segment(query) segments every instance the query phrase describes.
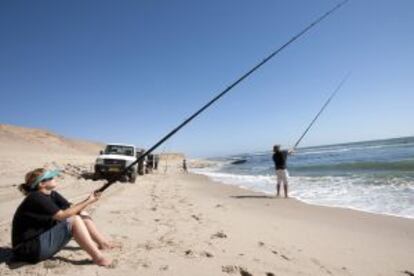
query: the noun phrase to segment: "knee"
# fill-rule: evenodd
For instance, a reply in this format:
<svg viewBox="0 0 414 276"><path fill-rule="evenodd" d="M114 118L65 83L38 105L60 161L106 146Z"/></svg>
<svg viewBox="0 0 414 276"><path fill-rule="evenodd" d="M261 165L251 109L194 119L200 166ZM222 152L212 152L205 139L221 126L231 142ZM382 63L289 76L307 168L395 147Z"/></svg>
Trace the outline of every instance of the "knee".
<svg viewBox="0 0 414 276"><path fill-rule="evenodd" d="M72 216L71 216L67 219L70 224L74 225L79 224L82 220L80 216L78 215L74 215Z"/></svg>
<svg viewBox="0 0 414 276"><path fill-rule="evenodd" d="M89 216L91 215L87 212L83 210L78 214L82 217L85 216Z"/></svg>
<svg viewBox="0 0 414 276"><path fill-rule="evenodd" d="M78 216L81 216L79 217L85 221L89 220L92 221L92 220L91 216L87 213L82 213Z"/></svg>

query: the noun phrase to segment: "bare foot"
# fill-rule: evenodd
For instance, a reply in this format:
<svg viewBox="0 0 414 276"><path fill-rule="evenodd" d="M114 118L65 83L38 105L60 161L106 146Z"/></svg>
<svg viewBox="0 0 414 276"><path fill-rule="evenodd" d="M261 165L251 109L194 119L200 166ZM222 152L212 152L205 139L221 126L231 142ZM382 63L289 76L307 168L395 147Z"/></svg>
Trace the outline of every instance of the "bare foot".
<svg viewBox="0 0 414 276"><path fill-rule="evenodd" d="M112 263L112 260L109 259L102 256L103 257L97 258L99 259L94 260L95 264L100 265L98 266L110 267Z"/></svg>

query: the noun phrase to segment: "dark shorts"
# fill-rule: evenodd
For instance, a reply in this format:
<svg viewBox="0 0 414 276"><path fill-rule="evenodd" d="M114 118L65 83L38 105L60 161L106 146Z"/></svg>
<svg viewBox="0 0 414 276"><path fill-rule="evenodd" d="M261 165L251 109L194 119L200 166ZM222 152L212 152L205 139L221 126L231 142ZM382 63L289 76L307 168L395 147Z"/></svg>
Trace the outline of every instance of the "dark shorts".
<svg viewBox="0 0 414 276"><path fill-rule="evenodd" d="M45 260L53 256L59 251L70 241L72 237L71 230L71 223L67 220L65 220L60 222L47 231L43 233L38 237L39 241L40 248L39 253L39 260Z"/></svg>

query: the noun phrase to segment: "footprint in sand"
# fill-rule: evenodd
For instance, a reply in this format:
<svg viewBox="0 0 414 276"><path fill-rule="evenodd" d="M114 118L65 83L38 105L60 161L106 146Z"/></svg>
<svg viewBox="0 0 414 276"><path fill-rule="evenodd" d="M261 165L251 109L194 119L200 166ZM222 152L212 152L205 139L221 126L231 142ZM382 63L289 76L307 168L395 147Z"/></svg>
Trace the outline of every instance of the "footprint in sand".
<svg viewBox="0 0 414 276"><path fill-rule="evenodd" d="M203 251L198 254L196 254L193 250L189 249L184 252L186 257L195 257L200 256L210 258L214 257L215 256L211 253L206 251Z"/></svg>
<svg viewBox="0 0 414 276"><path fill-rule="evenodd" d="M186 257L194 257L195 254L194 253L190 248L189 250L187 250L184 252Z"/></svg>
<svg viewBox="0 0 414 276"><path fill-rule="evenodd" d="M232 265L225 265L227 266L222 266L222 272L228 273L231 274L229 273L234 273L238 272L239 268L238 270L238 266Z"/></svg>
<svg viewBox="0 0 414 276"><path fill-rule="evenodd" d="M167 265L164 265L160 266L159 270L161 271L165 271L169 269L169 266Z"/></svg>
<svg viewBox="0 0 414 276"><path fill-rule="evenodd" d="M291 258L290 258L283 254L279 254L279 252L275 250L271 250L271 254L272 253L275 255L280 255L280 257L287 261L291 261ZM264 247L265 245L265 243L261 241L259 241L258 244L259 247Z"/></svg>
<svg viewBox="0 0 414 276"><path fill-rule="evenodd" d="M282 254L280 255L281 257L282 258L286 260L288 261L292 260L288 257Z"/></svg>
<svg viewBox="0 0 414 276"><path fill-rule="evenodd" d="M133 263L135 263L135 266L146 268L150 268L151 266L151 262L147 260L143 259L139 259Z"/></svg>
<svg viewBox="0 0 414 276"><path fill-rule="evenodd" d="M311 261L318 266L319 266L320 269L331 275L332 275L332 272L323 265L316 259L312 258Z"/></svg>
<svg viewBox="0 0 414 276"><path fill-rule="evenodd" d="M243 267L234 265L225 265L227 266L222 266L222 272L224 272L230 274L236 273L240 273L241 276L253 276L250 272L246 271L248 270Z"/></svg>
<svg viewBox="0 0 414 276"><path fill-rule="evenodd" d="M227 235L222 231L220 231L216 233L211 236L212 239L219 238L227 238Z"/></svg>
<svg viewBox="0 0 414 276"><path fill-rule="evenodd" d="M211 253L206 251L204 251L201 253L202 254L200 255L205 257L210 258L211 258L215 256Z"/></svg>

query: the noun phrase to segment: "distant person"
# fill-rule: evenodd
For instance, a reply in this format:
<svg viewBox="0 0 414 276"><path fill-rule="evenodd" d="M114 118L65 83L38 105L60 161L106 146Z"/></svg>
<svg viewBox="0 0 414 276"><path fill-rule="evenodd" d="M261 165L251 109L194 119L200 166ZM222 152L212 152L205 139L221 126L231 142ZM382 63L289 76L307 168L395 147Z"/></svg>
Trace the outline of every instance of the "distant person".
<svg viewBox="0 0 414 276"><path fill-rule="evenodd" d="M275 166L277 179L276 192L277 190L276 196L278 197L280 194L280 187L282 183L283 185L285 197L286 199L288 196L288 177L289 177L287 169L287 159L289 154L293 153L293 149L286 150L282 150L280 149L280 145L275 145L273 148L273 158L272 156Z"/></svg>
<svg viewBox="0 0 414 276"><path fill-rule="evenodd" d="M155 156L154 169L157 170L158 170L159 158L159 156L157 155Z"/></svg>
<svg viewBox="0 0 414 276"><path fill-rule="evenodd" d="M25 177L25 183L19 185L19 190L26 196L18 207L14 215L12 226L12 243L14 259L34 263L48 259L60 251L70 240L73 237L80 247L90 255L94 263L101 266L108 266L113 262L102 254L101 249L109 249L114 246L108 241L104 237L98 230L91 218L84 210L88 206L99 200L100 194L91 194L84 200L76 204L69 203L64 197L54 190L57 185L55 177L59 175L58 171L47 170L40 168L27 173Z"/></svg>
<svg viewBox="0 0 414 276"><path fill-rule="evenodd" d="M183 165L182 163L183 167L183 171L184 173L188 173L187 165L186 160L187 159L183 159Z"/></svg>

